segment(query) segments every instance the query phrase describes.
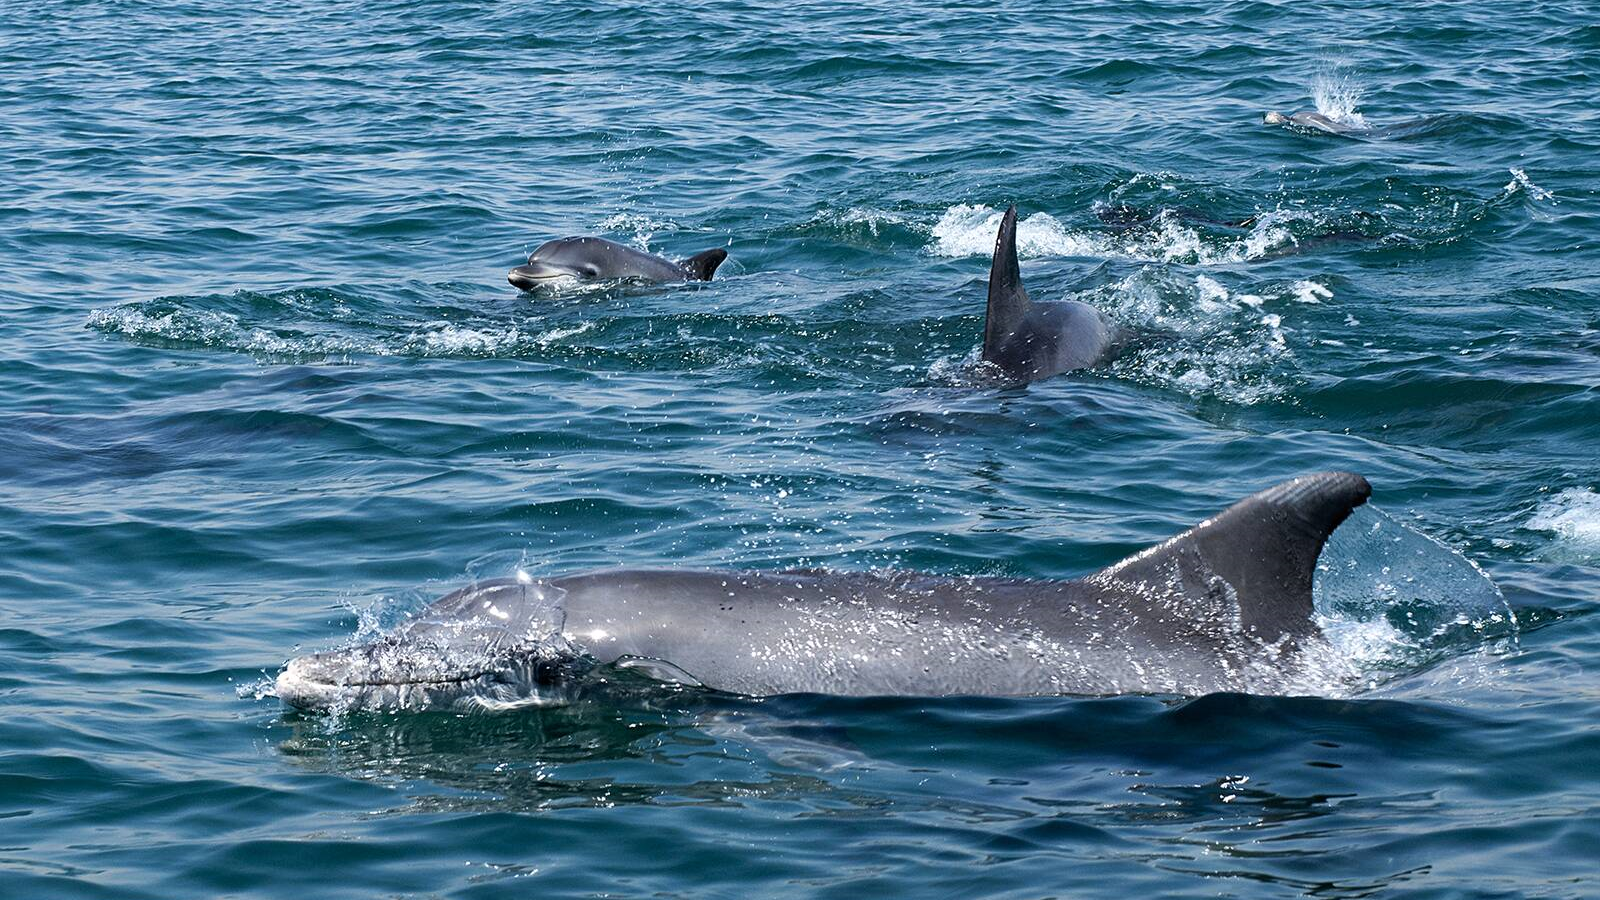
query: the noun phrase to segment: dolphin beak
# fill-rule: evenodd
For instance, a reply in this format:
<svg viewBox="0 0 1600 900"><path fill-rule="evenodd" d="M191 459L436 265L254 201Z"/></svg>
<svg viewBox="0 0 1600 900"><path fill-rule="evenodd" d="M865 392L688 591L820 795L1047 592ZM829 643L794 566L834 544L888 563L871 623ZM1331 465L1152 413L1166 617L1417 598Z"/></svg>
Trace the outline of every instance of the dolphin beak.
<svg viewBox="0 0 1600 900"><path fill-rule="evenodd" d="M323 653L292 659L275 679L275 687L278 697L287 704L302 709L327 709L334 704L351 675L348 664L342 666L339 654Z"/></svg>
<svg viewBox="0 0 1600 900"><path fill-rule="evenodd" d="M548 283L556 279L576 277L572 272L546 263L530 262L529 264L516 267L508 272L508 282L519 290L530 291L542 284Z"/></svg>

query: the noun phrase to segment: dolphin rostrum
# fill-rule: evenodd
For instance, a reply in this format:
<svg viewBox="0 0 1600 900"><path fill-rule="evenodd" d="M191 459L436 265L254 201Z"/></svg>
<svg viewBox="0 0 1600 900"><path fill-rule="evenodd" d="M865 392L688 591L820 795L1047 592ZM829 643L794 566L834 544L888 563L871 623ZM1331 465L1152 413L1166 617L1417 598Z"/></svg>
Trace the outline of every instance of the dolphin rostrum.
<svg viewBox="0 0 1600 900"><path fill-rule="evenodd" d="M516 267L508 273L508 282L524 292L558 279L601 280L623 279L654 282L711 280L716 269L728 256L724 249L715 247L677 263L600 237L567 237L546 242L533 251L526 265Z"/></svg>
<svg viewBox="0 0 1600 900"><path fill-rule="evenodd" d="M1046 303L1032 301L1022 283L1016 247L1017 212L1014 205L1007 209L999 228L991 268L982 351L982 359L999 367L1008 377L1026 382L1073 370L1093 367L1109 360L1124 338L1123 330L1087 303L1072 300Z"/></svg>
<svg viewBox="0 0 1600 900"><path fill-rule="evenodd" d="M809 692L849 695L1105 695L1132 692L1195 694L1217 691L1285 692L1329 649L1312 617L1312 580L1318 556L1329 534L1371 494L1367 481L1356 474L1330 472L1297 478L1259 492L1172 539L1081 579L1061 581L891 573L614 570L543 579L526 576L481 582L445 596L388 634L366 644L292 659L275 681L278 697L297 708L342 710L497 707L568 702L586 673L605 667L637 669L653 679L754 696Z"/></svg>

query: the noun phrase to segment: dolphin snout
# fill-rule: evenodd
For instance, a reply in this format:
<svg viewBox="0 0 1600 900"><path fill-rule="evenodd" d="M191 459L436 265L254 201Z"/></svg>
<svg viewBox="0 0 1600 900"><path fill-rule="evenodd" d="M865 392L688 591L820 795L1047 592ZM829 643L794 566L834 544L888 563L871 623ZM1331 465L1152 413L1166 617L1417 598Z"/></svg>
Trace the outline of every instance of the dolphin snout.
<svg viewBox="0 0 1600 900"><path fill-rule="evenodd" d="M539 262L531 262L508 271L508 281L519 290L529 291L541 284L549 283L555 279L575 277L574 273L562 268Z"/></svg>
<svg viewBox="0 0 1600 900"><path fill-rule="evenodd" d="M508 271L508 280L512 286L525 291L533 289L539 282L539 278L530 266L518 266Z"/></svg>
<svg viewBox="0 0 1600 900"><path fill-rule="evenodd" d="M331 707L352 674L348 662L333 654L314 654L291 660L275 680L275 692L283 702L300 709L318 709Z"/></svg>

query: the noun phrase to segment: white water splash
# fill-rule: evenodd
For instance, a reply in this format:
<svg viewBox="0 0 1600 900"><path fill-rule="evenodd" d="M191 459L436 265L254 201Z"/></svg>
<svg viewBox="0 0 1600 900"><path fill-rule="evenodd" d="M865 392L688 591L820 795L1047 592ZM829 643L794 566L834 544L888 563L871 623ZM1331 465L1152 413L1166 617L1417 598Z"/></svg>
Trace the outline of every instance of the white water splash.
<svg viewBox="0 0 1600 900"><path fill-rule="evenodd" d="M245 324L237 315L221 311L176 309L161 313L148 313L141 309L129 306L95 310L88 317L86 325L97 330L135 338L211 347L220 346L234 351L264 356L280 357L341 355L381 351L370 348L361 341L299 333L286 334Z"/></svg>
<svg viewBox="0 0 1600 900"><path fill-rule="evenodd" d="M1247 406L1285 395L1293 385L1283 367L1294 359L1288 343L1289 329L1280 313L1263 311L1268 303L1278 306L1294 298L1291 287L1278 285L1237 293L1217 278L1203 274L1189 276L1167 269L1147 268L1113 283L1084 293L1080 298L1108 311L1113 318L1140 331L1161 335L1111 365L1119 376L1176 389L1192 396L1210 396Z"/></svg>
<svg viewBox="0 0 1600 900"><path fill-rule="evenodd" d="M1210 314L1231 308L1229 304L1230 293L1225 287L1215 280L1205 275L1199 275L1195 280L1196 305L1202 313Z"/></svg>
<svg viewBox="0 0 1600 900"><path fill-rule="evenodd" d="M260 701L277 698L275 677L264 675L260 678L236 685L235 690L235 696L244 700Z"/></svg>
<svg viewBox="0 0 1600 900"><path fill-rule="evenodd" d="M1508 196L1524 190L1532 200L1549 202L1553 204L1557 202L1553 193L1539 186L1531 180L1523 169L1513 166L1509 170L1513 178L1503 189L1504 194Z"/></svg>
<svg viewBox="0 0 1600 900"><path fill-rule="evenodd" d="M474 355L495 353L517 345L522 341L522 334L515 326L504 330L490 330L466 328L444 323L435 323L431 326L410 335L403 341L403 346L420 355L428 356L466 354Z"/></svg>
<svg viewBox="0 0 1600 900"><path fill-rule="evenodd" d="M1315 75L1311 88L1312 98L1317 111L1338 123L1359 127L1366 127L1366 119L1356 110L1366 90L1351 73L1335 67Z"/></svg>
<svg viewBox="0 0 1600 900"><path fill-rule="evenodd" d="M176 308L153 313L136 305L95 310L89 314L85 325L103 332L141 340L215 348L265 357L290 358L365 355L408 355L428 357L463 356L512 356L539 350L594 329L593 321L530 332L513 323L484 324L478 327L439 321L420 324L408 333L391 336L346 336L310 333L297 328L255 326L232 313L205 309Z"/></svg>
<svg viewBox="0 0 1600 900"><path fill-rule="evenodd" d="M932 229L934 243L930 250L933 255L946 257L987 256L993 254L996 236L1004 211L981 205L958 204L947 209ZM1072 233L1050 214L1039 212L1019 220L1017 227L1017 250L1020 257L1061 256L1094 256L1111 255L1106 241L1097 237Z"/></svg>
<svg viewBox="0 0 1600 900"><path fill-rule="evenodd" d="M1586 488L1567 488L1543 501L1527 524L1527 528L1553 533L1568 550L1575 551L1586 558L1600 555L1600 494Z"/></svg>
<svg viewBox="0 0 1600 900"><path fill-rule="evenodd" d="M1035 213L1019 221L1017 229L1018 256L1025 258L1065 256L1096 257L1151 262L1176 262L1203 265L1224 265L1260 258L1292 245L1295 239L1284 223L1312 215L1302 211L1278 211L1261 214L1244 235L1220 238L1205 234L1169 213L1157 217L1150 227L1118 235L1071 229L1047 213ZM991 256L1003 211L983 205L958 204L947 209L931 230L933 240L927 252L942 257Z"/></svg>
<svg viewBox="0 0 1600 900"><path fill-rule="evenodd" d="M1291 286L1295 301L1306 304L1318 304L1333 297L1333 292L1325 286L1309 280L1300 280Z"/></svg>
<svg viewBox="0 0 1600 900"><path fill-rule="evenodd" d="M648 251L651 238L658 232L672 232L682 230L680 225L670 220L653 218L639 213L618 213L607 217L594 225L600 231L615 233L632 233L632 242L640 249Z"/></svg>
<svg viewBox="0 0 1600 900"><path fill-rule="evenodd" d="M592 322L584 322L569 328L557 328L525 335L516 325L498 329L474 329L446 323L432 323L425 328L409 335L400 344L405 352L423 356L492 355L554 343L586 332L594 327Z"/></svg>

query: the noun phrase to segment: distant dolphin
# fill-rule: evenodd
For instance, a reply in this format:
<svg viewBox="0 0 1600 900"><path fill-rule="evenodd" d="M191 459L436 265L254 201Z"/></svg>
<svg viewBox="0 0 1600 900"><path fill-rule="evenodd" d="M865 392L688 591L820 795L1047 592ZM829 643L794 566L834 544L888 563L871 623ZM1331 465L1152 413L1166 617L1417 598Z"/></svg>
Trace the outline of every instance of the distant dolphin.
<svg viewBox="0 0 1600 900"><path fill-rule="evenodd" d="M1322 113L1315 111L1302 111L1287 115L1273 111L1265 114L1263 124L1274 125L1288 125L1342 135L1363 130L1360 126L1342 123Z"/></svg>
<svg viewBox="0 0 1600 900"><path fill-rule="evenodd" d="M1418 135L1450 120L1450 115L1435 115L1379 126L1343 122L1316 111L1302 111L1287 115L1277 112L1269 112L1265 114L1262 124L1292 126L1345 137L1364 138L1400 138Z"/></svg>
<svg viewBox="0 0 1600 900"><path fill-rule="evenodd" d="M1312 619L1312 575L1327 537L1371 492L1360 475L1333 472L1306 476L1263 490L1176 537L1084 578L1067 581L805 571L775 572L620 570L545 579L525 577L487 581L449 594L394 631L368 644L291 659L276 681L277 695L291 706L309 709L413 709L549 705L573 700L587 673L599 665L634 669L659 680L754 696L807 692L847 695L1105 695L1132 692L1197 694L1222 690L1280 692L1290 689L1320 631Z"/></svg>
<svg viewBox="0 0 1600 900"><path fill-rule="evenodd" d="M717 267L727 258L727 252L720 248L705 251L678 263L599 237L567 237L546 242L530 254L528 264L509 270L508 281L524 292L557 279L604 280L623 279L658 282L695 280L710 281Z"/></svg>
<svg viewBox="0 0 1600 900"><path fill-rule="evenodd" d="M999 228L991 268L982 352L982 359L999 367L1008 376L1025 382L1073 370L1093 367L1109 360L1125 336L1122 329L1088 304L1074 300L1046 303L1031 302L1022 282L1016 247L1017 210L1014 205L1007 209Z"/></svg>

